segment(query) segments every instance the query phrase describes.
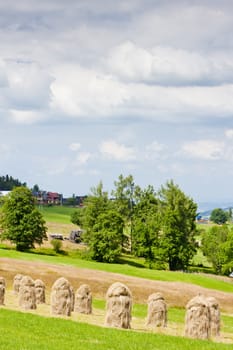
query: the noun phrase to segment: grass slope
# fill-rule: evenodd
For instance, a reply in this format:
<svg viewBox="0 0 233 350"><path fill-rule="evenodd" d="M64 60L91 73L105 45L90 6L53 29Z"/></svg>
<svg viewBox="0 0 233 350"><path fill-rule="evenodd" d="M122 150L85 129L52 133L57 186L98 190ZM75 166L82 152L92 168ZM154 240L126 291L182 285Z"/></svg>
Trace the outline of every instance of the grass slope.
<svg viewBox="0 0 233 350"><path fill-rule="evenodd" d="M75 211L75 208L71 207L59 206L40 206L38 208L46 221L48 222L61 223L66 224L70 224L71 222L70 218L72 213Z"/></svg>
<svg viewBox="0 0 233 350"><path fill-rule="evenodd" d="M47 263L52 263L69 265L81 268L85 268L110 272L131 276L154 280L166 281L183 282L197 285L206 288L233 293L233 283L229 278L229 282L226 282L213 276L201 274L177 272L168 271L152 270L145 268L140 268L127 264L127 260L124 264L113 264L101 263L80 259L74 256L65 256L61 255L57 256L53 256L41 255L33 253L24 253L9 249L0 249L0 256L4 257L34 261L41 261Z"/></svg>
<svg viewBox="0 0 233 350"><path fill-rule="evenodd" d="M193 340L181 337L168 336L152 333L142 333L129 330L122 330L100 327L58 318L48 318L26 313L7 310L0 308L0 315L1 335L0 350L55 350L59 349L68 350L72 350L76 349L83 350L123 350L127 349L134 350L144 349L151 350L182 350L186 349L199 350L225 350L232 349L232 344L226 344L214 343L210 341L203 341Z"/></svg>

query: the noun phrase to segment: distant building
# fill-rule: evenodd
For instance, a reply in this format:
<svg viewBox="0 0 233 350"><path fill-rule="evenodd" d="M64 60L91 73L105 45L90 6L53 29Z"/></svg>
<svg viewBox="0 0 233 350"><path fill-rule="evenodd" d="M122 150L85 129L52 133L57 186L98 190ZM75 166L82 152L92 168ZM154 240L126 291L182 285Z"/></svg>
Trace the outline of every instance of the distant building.
<svg viewBox="0 0 233 350"><path fill-rule="evenodd" d="M54 192L47 192L47 203L50 204L57 205L61 205L62 203L62 194L61 194Z"/></svg>
<svg viewBox="0 0 233 350"><path fill-rule="evenodd" d="M33 192L33 196L36 198L37 204L42 205L62 205L63 198L62 194L55 192L39 191L37 192Z"/></svg>

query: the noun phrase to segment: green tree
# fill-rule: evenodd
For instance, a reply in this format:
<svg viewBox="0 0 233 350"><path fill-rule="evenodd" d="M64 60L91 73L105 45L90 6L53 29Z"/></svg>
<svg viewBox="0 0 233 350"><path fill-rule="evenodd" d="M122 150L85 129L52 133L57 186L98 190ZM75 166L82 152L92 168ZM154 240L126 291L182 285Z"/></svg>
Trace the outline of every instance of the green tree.
<svg viewBox="0 0 233 350"><path fill-rule="evenodd" d="M124 238L123 232L124 222L121 215L114 209L114 203L108 197L108 193L104 191L102 181L97 186L91 189L91 194L85 199L84 206L72 214L72 222L81 226L84 230L83 239L87 244L89 248L91 258L98 261L113 262L120 253L122 249Z"/></svg>
<svg viewBox="0 0 233 350"><path fill-rule="evenodd" d="M117 257L121 254L122 250L123 231L124 223L122 217L118 213L113 210L109 210L99 215L93 228L93 231L89 241L90 252L92 259L102 262L107 262L111 263L116 261Z"/></svg>
<svg viewBox="0 0 233 350"><path fill-rule="evenodd" d="M228 214L224 210L220 208L215 208L217 209L213 209L210 216L210 220L215 223L218 224L223 224L227 222L228 218Z"/></svg>
<svg viewBox="0 0 233 350"><path fill-rule="evenodd" d="M158 265L158 258L157 249L159 242L159 229L160 231L158 212L158 202L156 198L155 192L152 186L148 186L148 188L137 193L136 202L134 207L133 220L133 253L137 256L144 257L149 264L150 269L156 261Z"/></svg>
<svg viewBox="0 0 233 350"><path fill-rule="evenodd" d="M203 233L201 245L202 250L205 256L207 257L208 261L212 263L214 271L219 274L223 272L223 266L228 263L232 260L232 252L231 250L233 241L232 232L231 234L227 226L228 225L218 226L215 225L208 230Z"/></svg>
<svg viewBox="0 0 233 350"><path fill-rule="evenodd" d="M194 237L196 233L195 219L196 217L197 206L191 198L187 197L173 181L168 181L165 187L163 185L159 192L159 205L158 203L160 219L160 236L158 249L161 255L161 258L168 263L170 270L175 270L186 269L196 250L196 245Z"/></svg>
<svg viewBox="0 0 233 350"><path fill-rule="evenodd" d="M40 185L36 184L32 187L32 191L33 195L34 193L38 193L40 190L39 186Z"/></svg>
<svg viewBox="0 0 233 350"><path fill-rule="evenodd" d="M229 208L228 213L227 212L229 222L232 222L233 215L232 208Z"/></svg>
<svg viewBox="0 0 233 350"><path fill-rule="evenodd" d="M42 244L43 240L47 239L45 222L40 212L36 209L35 204L35 200L31 192L28 188L24 187L16 187L9 193L4 202L2 209L1 223L2 233L2 238L7 239L16 244L16 249L22 251L34 247L34 243Z"/></svg>
<svg viewBox="0 0 233 350"><path fill-rule="evenodd" d="M84 208L83 208L78 211L80 215L79 216L79 221L81 226L85 229L85 233L84 238L87 244L93 232L93 228L99 215L107 211L110 205L110 201L108 197L108 193L107 192L103 190L103 184L101 181L97 186L92 188L91 191L91 195L90 195L85 199L84 204Z"/></svg>
<svg viewBox="0 0 233 350"><path fill-rule="evenodd" d="M79 209L73 211L70 218L72 223L78 226L82 225L82 214L83 208L79 208Z"/></svg>
<svg viewBox="0 0 233 350"><path fill-rule="evenodd" d="M123 217L125 224L126 231L128 231L129 245L131 253L133 252L133 248L134 244L133 239L133 216L135 201L135 197L137 192L141 192L139 186L135 186L133 176L131 175L126 176L120 175L117 181L114 182L115 188L112 192L112 196L114 197L114 205L117 212Z"/></svg>
<svg viewBox="0 0 233 350"><path fill-rule="evenodd" d="M15 179L7 174L6 176L0 176L0 191L3 190L9 191L16 187L26 186L26 183L22 183L17 179Z"/></svg>

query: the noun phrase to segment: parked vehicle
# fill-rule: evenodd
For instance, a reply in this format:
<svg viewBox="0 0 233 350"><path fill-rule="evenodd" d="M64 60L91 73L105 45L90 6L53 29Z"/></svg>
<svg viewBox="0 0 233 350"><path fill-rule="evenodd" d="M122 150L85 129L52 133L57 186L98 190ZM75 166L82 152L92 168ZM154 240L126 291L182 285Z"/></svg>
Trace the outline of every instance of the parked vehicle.
<svg viewBox="0 0 233 350"><path fill-rule="evenodd" d="M83 230L72 230L70 233L70 238L69 236L70 241L76 243L80 243L82 240L82 236Z"/></svg>
<svg viewBox="0 0 233 350"><path fill-rule="evenodd" d="M51 239L55 239L62 240L64 239L62 234L56 233L51 234L49 235Z"/></svg>

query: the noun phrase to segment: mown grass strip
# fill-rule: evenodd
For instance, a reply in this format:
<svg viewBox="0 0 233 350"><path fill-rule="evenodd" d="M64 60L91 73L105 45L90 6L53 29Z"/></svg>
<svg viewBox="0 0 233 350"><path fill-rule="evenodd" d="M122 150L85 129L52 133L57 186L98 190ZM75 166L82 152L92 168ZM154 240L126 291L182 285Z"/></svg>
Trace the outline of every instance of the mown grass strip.
<svg viewBox="0 0 233 350"><path fill-rule="evenodd" d="M7 310L2 308L0 312L1 337L0 348L2 350L58 350L56 349L71 350L77 349L82 350L126 350L124 349L137 350L145 349L150 350L185 350L189 349L196 350L225 350L232 349L232 344L228 344L216 343L209 341L194 340L182 337L162 335L162 334L136 332L131 330L122 330L100 327L58 318L48 318L26 313Z"/></svg>

